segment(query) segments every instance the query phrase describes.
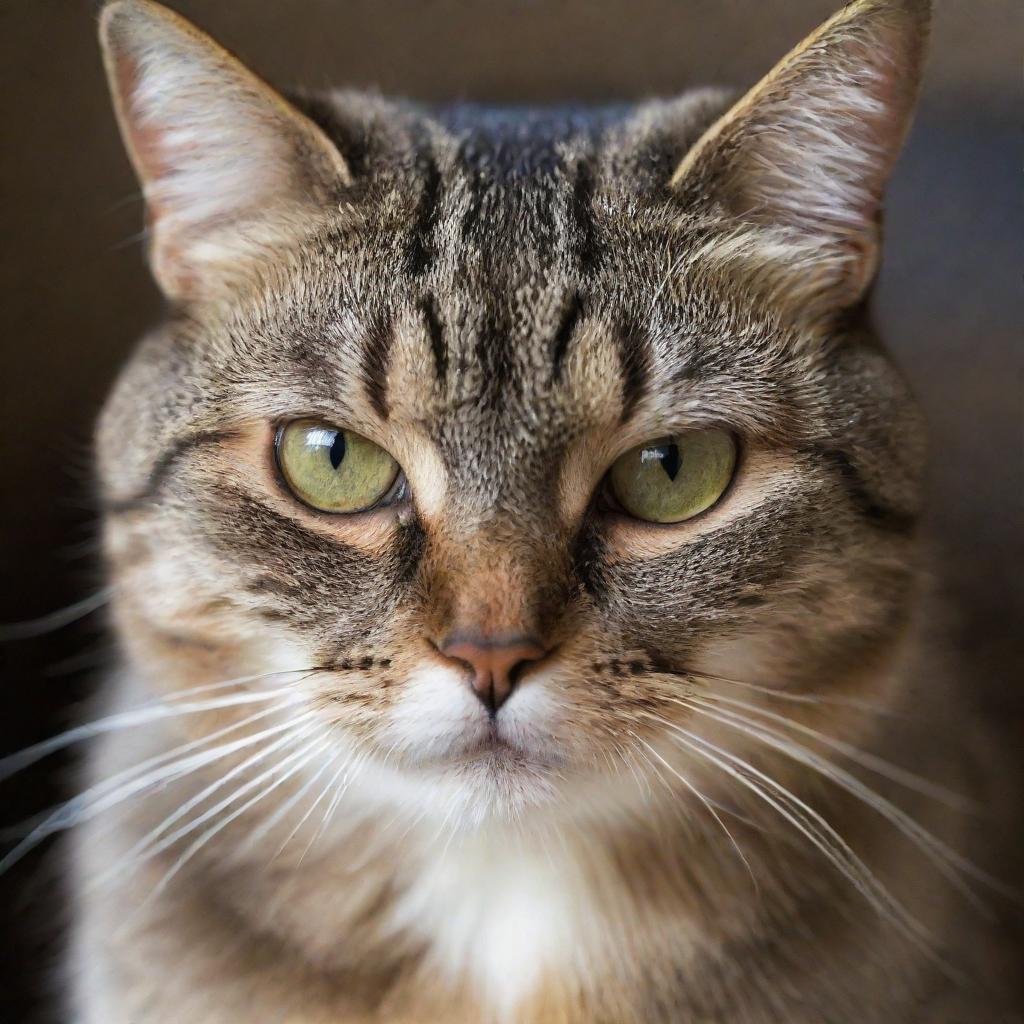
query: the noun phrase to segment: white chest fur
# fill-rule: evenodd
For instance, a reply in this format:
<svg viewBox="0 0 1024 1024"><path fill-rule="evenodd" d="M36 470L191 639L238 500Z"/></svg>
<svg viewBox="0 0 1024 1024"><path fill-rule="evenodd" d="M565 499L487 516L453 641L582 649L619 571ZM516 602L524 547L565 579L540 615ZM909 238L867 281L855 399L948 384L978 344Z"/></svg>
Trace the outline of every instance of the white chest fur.
<svg viewBox="0 0 1024 1024"><path fill-rule="evenodd" d="M503 835L453 842L446 848L440 843L396 908L396 923L429 941L431 965L454 981L467 980L501 1019L514 1019L517 1006L531 995L546 974L578 966L583 956L585 934L586 898L579 885L579 868L561 846L550 850Z"/></svg>

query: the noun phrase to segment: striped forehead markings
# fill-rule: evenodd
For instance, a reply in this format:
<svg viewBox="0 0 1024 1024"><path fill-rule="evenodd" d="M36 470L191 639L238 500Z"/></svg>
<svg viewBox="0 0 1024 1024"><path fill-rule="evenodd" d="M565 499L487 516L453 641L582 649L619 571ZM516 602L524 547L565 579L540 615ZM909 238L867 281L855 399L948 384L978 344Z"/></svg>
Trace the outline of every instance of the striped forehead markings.
<svg viewBox="0 0 1024 1024"><path fill-rule="evenodd" d="M564 365L568 352L569 347L576 333L578 325L583 313L583 306L581 298L577 291L568 296L564 304L559 324L551 344L551 379L554 384L561 380Z"/></svg>
<svg viewBox="0 0 1024 1024"><path fill-rule="evenodd" d="M620 423L626 423L646 392L650 374L651 358L650 342L646 331L632 325L624 325L616 332L617 346L622 384L622 408L620 416Z"/></svg>
<svg viewBox="0 0 1024 1024"><path fill-rule="evenodd" d="M477 325L474 355L482 374L484 403L493 407L503 405L510 392L515 393L520 384L511 318L500 304L491 304L483 313ZM394 319L382 315L366 327L361 350L361 378L368 402L381 419L387 421L390 415L389 374L395 342ZM621 380L621 404L620 422L625 423L646 393L650 377L651 354L648 333L635 325L623 325L613 332ZM557 324L547 343L550 362L550 385L562 383L566 361L586 311L583 299L577 290L566 294ZM428 291L416 303L415 309L429 344L436 383L443 387L447 381L451 356L442 312L437 297Z"/></svg>
<svg viewBox="0 0 1024 1024"><path fill-rule="evenodd" d="M361 377L367 400L381 419L387 421L390 415L389 373L396 343L393 317L381 315L378 319L367 325L362 338L361 353ZM435 380L443 386L447 377L449 357L443 322L436 298L428 291L416 304L415 308L429 343L434 365Z"/></svg>
<svg viewBox="0 0 1024 1024"><path fill-rule="evenodd" d="M375 321L368 325L363 338L361 374L366 395L372 407L382 420L388 420L390 413L390 407L388 393L388 375L393 351L394 339L393 323L390 317L381 316Z"/></svg>
<svg viewBox="0 0 1024 1024"><path fill-rule="evenodd" d="M436 299L432 294L428 293L420 300L419 309L429 341L434 362L435 376L438 382L443 385L446 381L449 358L446 338Z"/></svg>
<svg viewBox="0 0 1024 1024"><path fill-rule="evenodd" d="M577 260L580 272L584 276L593 272L599 265L600 257L593 214L593 196L595 185L592 168L586 160L580 160L576 167L570 211L574 223Z"/></svg>
<svg viewBox="0 0 1024 1024"><path fill-rule="evenodd" d="M407 261L411 276L420 277L426 274L435 263L437 256L435 237L441 202L442 180L441 173L432 154L425 151L420 154L419 163L422 185L407 250Z"/></svg>

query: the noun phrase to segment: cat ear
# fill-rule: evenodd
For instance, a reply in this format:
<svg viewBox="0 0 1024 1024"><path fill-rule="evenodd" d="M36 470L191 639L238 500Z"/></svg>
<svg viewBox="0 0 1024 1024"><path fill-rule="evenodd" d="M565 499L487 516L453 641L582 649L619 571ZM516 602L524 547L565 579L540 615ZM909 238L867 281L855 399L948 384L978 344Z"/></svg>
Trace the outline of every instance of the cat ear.
<svg viewBox="0 0 1024 1024"><path fill-rule="evenodd" d="M734 221L745 257L773 288L813 318L857 304L874 277L878 262L883 191L908 128L920 79L929 19L929 0L858 0L849 4L800 44L697 140L676 171L670 183L694 208L708 207Z"/></svg>
<svg viewBox="0 0 1024 1024"><path fill-rule="evenodd" d="M100 33L107 73L124 142L144 190L151 230L150 258L155 278L168 296L175 299L201 298L229 286L262 254L271 254L284 240L315 225L351 178L343 158L321 130L219 45L182 18L151 0L115 0L102 10Z"/></svg>

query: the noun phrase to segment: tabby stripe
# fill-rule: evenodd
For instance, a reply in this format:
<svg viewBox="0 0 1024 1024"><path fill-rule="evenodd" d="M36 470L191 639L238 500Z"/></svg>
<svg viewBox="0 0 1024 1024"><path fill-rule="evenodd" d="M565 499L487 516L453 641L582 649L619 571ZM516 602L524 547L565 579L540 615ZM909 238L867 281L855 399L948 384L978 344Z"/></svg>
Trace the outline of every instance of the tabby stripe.
<svg viewBox="0 0 1024 1024"><path fill-rule="evenodd" d="M215 538L233 554L244 552L252 554L263 573L248 586L255 593L304 593L309 597L324 593L335 581L340 586L351 586L357 578L374 579L372 574L380 568L380 560L356 546L327 535L292 516L284 514L240 487L229 483L214 483L205 495L200 509L216 527ZM232 511L231 525L222 521L225 507ZM322 519L330 519L329 513L310 513Z"/></svg>
<svg viewBox="0 0 1024 1024"><path fill-rule="evenodd" d="M574 541L572 551L572 559L575 575L585 593L600 607L604 606L607 590L606 567L606 545L604 539L589 517L584 523Z"/></svg>
<svg viewBox="0 0 1024 1024"><path fill-rule="evenodd" d="M394 553L394 565L399 568L398 581L407 585L413 585L417 580L421 563L426 550L426 534L418 517L413 519L400 522L395 542Z"/></svg>
<svg viewBox="0 0 1024 1024"><path fill-rule="evenodd" d="M490 310L480 324L475 353L481 367L487 404L493 409L503 405L503 396L515 383L515 363L510 341L511 328L506 318L496 310Z"/></svg>
<svg viewBox="0 0 1024 1024"><path fill-rule="evenodd" d="M479 173L472 181L469 202L460 227L460 233L462 240L467 242L473 239L481 220L484 201L487 189L487 182Z"/></svg>
<svg viewBox="0 0 1024 1024"><path fill-rule="evenodd" d="M370 326L364 337L362 355L362 374L365 390L370 403L381 419L387 420L390 413L388 398L388 373L390 366L394 336L392 322L383 319Z"/></svg>
<svg viewBox="0 0 1024 1024"><path fill-rule="evenodd" d="M409 270L413 276L422 276L433 264L436 257L433 238L439 211L441 184L441 174L433 158L428 155L423 155L422 162L423 185L407 254Z"/></svg>
<svg viewBox="0 0 1024 1024"><path fill-rule="evenodd" d="M624 423L628 420L645 391L648 379L650 366L650 355L647 335L640 330L625 328L618 333L618 348L622 378L622 410L619 422Z"/></svg>
<svg viewBox="0 0 1024 1024"><path fill-rule="evenodd" d="M575 334L582 312L582 302L579 294L575 293L568 300L563 311L559 325L553 340L551 353L552 363L551 379L555 383L561 379L564 364L571 341Z"/></svg>
<svg viewBox="0 0 1024 1024"><path fill-rule="evenodd" d="M593 173L588 163L581 161L577 166L574 183L571 210L576 229L577 241L577 258L581 273L586 274L592 272L598 264L598 250L596 244L592 202L594 189Z"/></svg>
<svg viewBox="0 0 1024 1024"><path fill-rule="evenodd" d="M131 497L123 499L113 499L104 503L104 510L109 514L120 514L138 510L156 497L174 468L181 458L197 448L222 442L238 436L238 432L231 430L213 430L200 432L175 440L159 457L149 472L147 479L141 490Z"/></svg>
<svg viewBox="0 0 1024 1024"><path fill-rule="evenodd" d="M826 461L839 478L851 502L863 517L882 530L900 534L910 533L917 524L917 516L886 504L873 494L849 455L842 450L817 446L810 449L810 453Z"/></svg>
<svg viewBox="0 0 1024 1024"><path fill-rule="evenodd" d="M437 381L443 384L447 378L448 354L443 328L434 296L428 294L421 300L420 310L429 339L435 366L435 373Z"/></svg>

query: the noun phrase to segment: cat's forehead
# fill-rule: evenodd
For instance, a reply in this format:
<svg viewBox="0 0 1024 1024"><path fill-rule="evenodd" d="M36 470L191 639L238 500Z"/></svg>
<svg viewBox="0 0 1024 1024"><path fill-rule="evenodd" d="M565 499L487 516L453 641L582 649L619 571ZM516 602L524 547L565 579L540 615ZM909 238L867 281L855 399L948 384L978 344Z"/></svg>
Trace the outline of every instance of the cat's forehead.
<svg viewBox="0 0 1024 1024"><path fill-rule="evenodd" d="M443 330L455 363L507 364L516 358L536 368L553 354L559 358L559 329L568 309L632 333L671 292L662 288L672 250L686 246L677 209L652 194L651 180L664 184L674 155L665 156L637 108L505 110L464 106L439 111L405 110L383 100L376 107L361 96L346 107L343 95L333 118L318 106L318 117L348 155L355 121L360 140L355 187L342 203L342 221L336 231L320 235L290 283L301 297L281 312L294 320L304 296L332 307L340 318L364 323L369 334L394 334L389 343L401 344L407 332L391 330L416 306L428 308L434 331ZM708 110L698 104L691 116L702 122L709 118ZM678 104L681 118L695 103ZM336 123L348 126L342 138Z"/></svg>
<svg viewBox="0 0 1024 1024"><path fill-rule="evenodd" d="M681 145L677 136L670 145L651 124L667 119L693 122L692 133L709 120L716 105L701 96L658 106L657 117L646 107L502 109L464 105L434 111L406 110L384 100L379 111L361 97L337 116L349 126L361 116L360 179L342 206L355 216L333 240L335 266L348 287L369 286L384 303L428 287L465 317L473 303L521 328L534 318L543 319L552 293L587 289L592 309L635 299L665 267L665 247L685 245L678 204L666 203L667 181ZM367 303L374 298L366 292L356 297Z"/></svg>
<svg viewBox="0 0 1024 1024"><path fill-rule="evenodd" d="M528 128L510 115L469 131L458 126L436 127L428 142L421 140L402 171L366 197L353 226L318 237L292 271L283 299L262 303L262 313L280 323L273 335L293 330L308 341L302 355L320 362L324 372L342 379L356 372L374 383L378 412L412 404L417 397L442 390L455 406L478 405L512 407L514 397L531 402L552 396L580 327L600 324L605 334L634 331L632 307L640 297L614 265L623 261L603 243L594 203L595 141L593 128L579 132L570 114ZM407 378L396 388L391 378L405 367ZM445 403L428 402L436 413Z"/></svg>

